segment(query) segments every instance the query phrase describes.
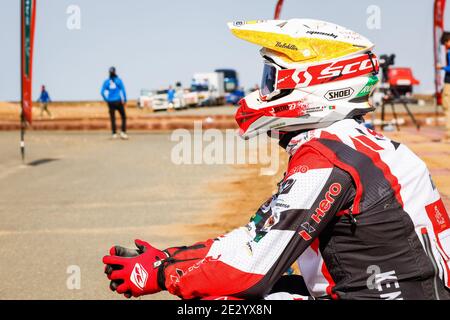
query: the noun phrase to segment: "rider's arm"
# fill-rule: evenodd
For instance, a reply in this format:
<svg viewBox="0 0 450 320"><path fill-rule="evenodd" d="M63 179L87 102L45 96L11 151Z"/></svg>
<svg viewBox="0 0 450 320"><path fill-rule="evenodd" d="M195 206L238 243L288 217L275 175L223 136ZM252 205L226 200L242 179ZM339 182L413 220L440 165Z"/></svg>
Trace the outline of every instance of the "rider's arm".
<svg viewBox="0 0 450 320"><path fill-rule="evenodd" d="M276 281L313 241L340 210L348 208L354 193L354 189L351 177L345 172L335 167L316 151L310 148L299 149L291 160L286 175L276 195L263 204L247 225L236 229L220 237L197 243L192 246L165 249L166 254L170 256L161 266L158 273L158 282L160 287L183 298L231 295L243 298L260 298L266 295Z"/></svg>

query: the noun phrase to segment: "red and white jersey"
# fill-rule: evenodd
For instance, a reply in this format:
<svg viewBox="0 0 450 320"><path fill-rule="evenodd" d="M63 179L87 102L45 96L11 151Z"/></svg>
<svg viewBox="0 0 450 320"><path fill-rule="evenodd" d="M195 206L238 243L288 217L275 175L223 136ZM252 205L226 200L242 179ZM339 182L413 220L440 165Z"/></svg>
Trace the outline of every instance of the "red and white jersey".
<svg viewBox="0 0 450 320"><path fill-rule="evenodd" d="M419 158L406 146L393 141L386 137L369 129L353 120L344 120L324 129L318 129L303 133L292 139L287 150L292 156L303 145L315 139L322 138L339 141L357 151L367 155L382 172L395 191L395 195L414 224L415 231L425 250L431 250L432 258L434 258L439 272L439 278L443 280L448 288L450 284L448 276L449 270L449 262L447 253L450 253L450 222L439 193L432 181L431 176L424 162ZM327 290L333 283L320 252L317 248L319 242L315 241L298 259L298 263L310 291L315 296L327 295ZM356 182L360 180L357 172L348 171ZM382 188L379 193L384 193Z"/></svg>
<svg viewBox="0 0 450 320"><path fill-rule="evenodd" d="M170 292L184 298L215 296L232 296L242 298L282 297L287 294L273 295L272 289L289 266L297 260L305 283L310 295L316 298L351 299L429 299L450 298L448 287L450 220L424 163L405 146L372 131L356 121L350 119L337 122L329 127L303 133L292 139L287 148L291 156L285 176L276 193L265 202L246 225L217 238L197 243L192 246L165 249L169 256L160 267L159 284Z"/></svg>

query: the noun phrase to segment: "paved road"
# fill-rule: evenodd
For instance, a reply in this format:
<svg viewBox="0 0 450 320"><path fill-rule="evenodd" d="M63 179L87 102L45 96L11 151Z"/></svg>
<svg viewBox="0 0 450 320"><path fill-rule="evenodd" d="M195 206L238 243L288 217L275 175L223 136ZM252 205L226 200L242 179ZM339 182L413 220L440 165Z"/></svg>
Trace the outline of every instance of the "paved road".
<svg viewBox="0 0 450 320"><path fill-rule="evenodd" d="M109 299L118 297L107 289L108 283L103 273L101 258L113 243L131 246L134 237L141 237L161 247L186 244L203 238L195 232L188 234L177 231L177 226L198 222L200 212L204 212L216 201L214 194L205 195L208 187L218 177L230 174L232 168L224 166L178 166L171 163L170 156L171 149L176 143L170 141L168 134L132 134L130 141L111 141L107 132L30 132L27 136L27 161L33 165L20 165L16 132L2 132L0 139L0 299ZM68 277L67 268L72 265L79 266L81 271L81 289L69 290L66 285ZM152 298L169 298L164 293Z"/></svg>

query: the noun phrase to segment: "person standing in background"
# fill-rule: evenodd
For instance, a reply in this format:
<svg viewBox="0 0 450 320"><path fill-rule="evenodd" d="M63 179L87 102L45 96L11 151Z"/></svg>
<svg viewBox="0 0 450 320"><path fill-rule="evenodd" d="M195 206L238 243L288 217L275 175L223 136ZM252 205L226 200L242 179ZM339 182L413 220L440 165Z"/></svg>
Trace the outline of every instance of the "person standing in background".
<svg viewBox="0 0 450 320"><path fill-rule="evenodd" d="M111 67L109 70L109 78L105 80L101 89L101 94L104 100L108 104L109 112L111 123L112 135L112 139L117 139L116 122L115 111L118 111L121 117L121 126L120 139L128 139L128 136L126 132L126 115L125 108L127 101L126 93L124 85L121 79L117 76L115 67Z"/></svg>
<svg viewBox="0 0 450 320"><path fill-rule="evenodd" d="M445 114L445 130L446 130L443 142L450 143L450 32L444 32L444 33L441 39L441 44L445 46L446 54L446 66L442 66L438 65L436 69L445 71L444 86L442 97L442 104Z"/></svg>
<svg viewBox="0 0 450 320"><path fill-rule="evenodd" d="M51 100L49 95L47 91L46 90L45 85L42 85L41 88L41 92L37 102L41 102L40 116L42 119L44 111L53 119L53 117L51 113L48 108L48 104L51 103Z"/></svg>
<svg viewBox="0 0 450 320"><path fill-rule="evenodd" d="M169 110L173 110L174 106L175 93L176 93L172 86L169 86L168 93L167 91L168 108Z"/></svg>

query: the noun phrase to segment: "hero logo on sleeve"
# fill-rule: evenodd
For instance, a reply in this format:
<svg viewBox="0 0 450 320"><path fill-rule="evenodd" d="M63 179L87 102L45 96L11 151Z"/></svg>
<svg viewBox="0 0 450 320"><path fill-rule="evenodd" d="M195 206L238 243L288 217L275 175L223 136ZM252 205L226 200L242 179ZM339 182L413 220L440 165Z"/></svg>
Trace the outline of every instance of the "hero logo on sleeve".
<svg viewBox="0 0 450 320"><path fill-rule="evenodd" d="M130 279L134 285L143 291L148 278L148 273L141 264L137 263L136 263L131 274Z"/></svg>
<svg viewBox="0 0 450 320"><path fill-rule="evenodd" d="M325 197L319 204L317 209L316 207L314 214L311 215L311 217L318 225L322 220L322 219L329 210L337 197L341 192L342 191L342 187L340 183L333 183L329 188L325 195Z"/></svg>
<svg viewBox="0 0 450 320"><path fill-rule="evenodd" d="M328 91L325 95L325 98L330 101L338 100L350 97L354 92L355 91L351 88L345 88L343 89L332 90Z"/></svg>
<svg viewBox="0 0 450 320"><path fill-rule="evenodd" d="M325 194L324 198L318 205L318 206L311 215L311 219L318 225L321 223L322 219L325 215L328 212L338 196L339 196L342 190L342 185L336 182L329 186L328 190ZM303 230L299 231L299 235L304 239L302 240L308 241L312 239L312 234L317 230L308 223L304 223L300 226L302 226Z"/></svg>

